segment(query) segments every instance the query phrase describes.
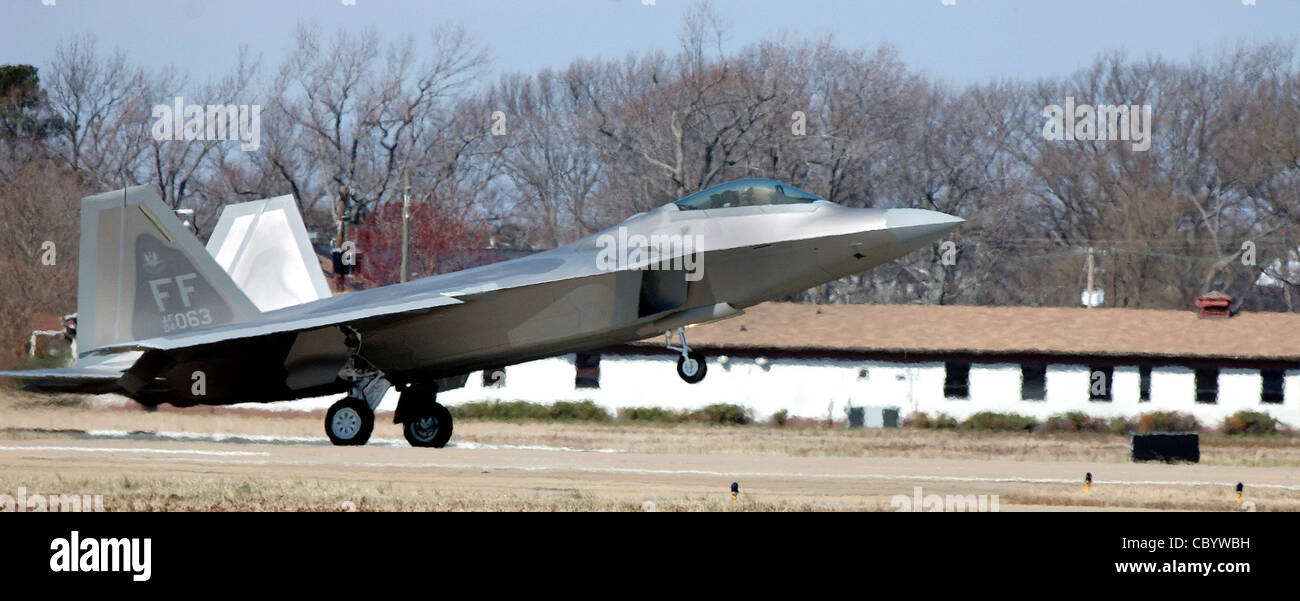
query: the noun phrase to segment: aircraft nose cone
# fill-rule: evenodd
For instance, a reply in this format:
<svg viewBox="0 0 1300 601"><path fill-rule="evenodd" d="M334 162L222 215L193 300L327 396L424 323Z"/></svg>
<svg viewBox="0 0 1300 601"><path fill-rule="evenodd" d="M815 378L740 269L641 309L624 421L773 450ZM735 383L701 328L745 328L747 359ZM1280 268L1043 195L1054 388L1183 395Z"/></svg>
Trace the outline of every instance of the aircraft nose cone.
<svg viewBox="0 0 1300 601"><path fill-rule="evenodd" d="M889 209L884 212L887 229L898 237L901 242L908 247L915 249L930 243L965 222L964 219L936 211L921 209Z"/></svg>

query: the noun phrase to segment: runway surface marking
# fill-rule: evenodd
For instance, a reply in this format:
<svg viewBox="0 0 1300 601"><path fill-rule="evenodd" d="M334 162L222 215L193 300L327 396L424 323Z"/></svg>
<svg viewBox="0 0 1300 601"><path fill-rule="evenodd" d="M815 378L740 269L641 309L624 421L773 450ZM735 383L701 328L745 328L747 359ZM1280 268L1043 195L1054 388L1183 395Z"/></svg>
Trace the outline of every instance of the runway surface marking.
<svg viewBox="0 0 1300 601"><path fill-rule="evenodd" d="M104 447L65 446L0 446L0 451L46 451L79 452L128 453L183 455L232 456L269 456L270 452L246 451L213 451L189 449L124 448Z"/></svg>
<svg viewBox="0 0 1300 601"><path fill-rule="evenodd" d="M150 432L118 430L63 430L58 433L91 439L154 441L194 441L228 443L303 445L323 446L332 446L325 437L305 437L167 431ZM561 446L490 444L465 441L448 443L447 448L470 449L500 449L600 453L627 453L625 449L587 449ZM367 446L408 447L409 443L402 439L372 438L367 442ZM32 433L48 433L33 430Z"/></svg>

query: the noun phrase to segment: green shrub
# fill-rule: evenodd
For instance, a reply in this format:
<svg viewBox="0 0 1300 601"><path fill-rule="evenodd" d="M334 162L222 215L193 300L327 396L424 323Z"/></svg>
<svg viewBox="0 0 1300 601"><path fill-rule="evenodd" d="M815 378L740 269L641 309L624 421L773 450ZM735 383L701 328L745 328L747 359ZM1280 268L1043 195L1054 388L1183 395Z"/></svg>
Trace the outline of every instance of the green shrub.
<svg viewBox="0 0 1300 601"><path fill-rule="evenodd" d="M1037 431L1042 432L1104 432L1109 431L1109 425L1105 419L1092 417L1082 412L1074 411L1062 414L1052 415L1038 426Z"/></svg>
<svg viewBox="0 0 1300 601"><path fill-rule="evenodd" d="M1081 412L1066 412L1068 413L1049 416L1037 429L1043 432L1064 432L1095 431L1098 425L1095 419Z"/></svg>
<svg viewBox="0 0 1300 601"><path fill-rule="evenodd" d="M741 406L733 404L712 404L701 409L690 412L688 419L693 422L738 425L752 423L752 417L747 409Z"/></svg>
<svg viewBox="0 0 1300 601"><path fill-rule="evenodd" d="M1231 435L1248 434L1271 434L1279 432L1277 420L1264 413L1252 411L1240 411L1224 419L1221 425L1221 431L1225 434Z"/></svg>
<svg viewBox="0 0 1300 601"><path fill-rule="evenodd" d="M507 421L531 420L552 421L608 422L614 419L606 410L589 400L575 402L561 401L549 405L524 401L481 401L464 403L449 407L454 419L481 419ZM694 411L677 411L656 407L624 408L617 411L618 421L672 424L686 422L738 425L753 423L752 413L743 406L731 404L713 404Z"/></svg>
<svg viewBox="0 0 1300 601"><path fill-rule="evenodd" d="M1000 431L1030 431L1038 425L1037 421L1033 418L1016 414L1007 414L991 412L979 412L970 416L960 424L960 429L965 430Z"/></svg>
<svg viewBox="0 0 1300 601"><path fill-rule="evenodd" d="M920 412L913 412L904 418L902 425L905 427L911 427L923 429L955 429L959 424L957 420L945 413L940 413L935 417L931 418L928 414Z"/></svg>
<svg viewBox="0 0 1300 601"><path fill-rule="evenodd" d="M633 407L631 408L622 408L617 411L617 417L619 421L624 421L648 423L660 423L669 424L682 422L683 416L678 412L658 407Z"/></svg>
<svg viewBox="0 0 1300 601"><path fill-rule="evenodd" d="M1036 428L1036 432L1080 432L1103 433L1124 434L1133 429L1133 424L1128 420L1122 417L1108 418L1095 417L1076 411L1050 416Z"/></svg>
<svg viewBox="0 0 1300 601"><path fill-rule="evenodd" d="M545 408L537 404L520 401L507 402L485 401L476 401L449 406L449 410L455 419L493 419L502 420L541 419L544 415L541 410Z"/></svg>
<svg viewBox="0 0 1300 601"><path fill-rule="evenodd" d="M903 427L926 429L930 429L932 421L928 415L924 413L914 411L903 418L902 423Z"/></svg>
<svg viewBox="0 0 1300 601"><path fill-rule="evenodd" d="M486 419L506 421L532 420L555 421L609 421L610 417L606 411L589 400L575 402L559 402L549 405L524 401L482 401L463 403L448 408L455 419Z"/></svg>
<svg viewBox="0 0 1300 601"><path fill-rule="evenodd" d="M1157 411L1143 414L1139 416L1136 428L1137 433L1162 432L1195 432L1200 430L1200 425L1194 416L1185 413Z"/></svg>
<svg viewBox="0 0 1300 601"><path fill-rule="evenodd" d="M773 414L771 418L773 425L780 427L784 427L788 420L788 410L783 409Z"/></svg>
<svg viewBox="0 0 1300 601"><path fill-rule="evenodd" d="M550 406L549 419L560 421L576 421L605 422L610 420L610 416L607 411L590 400L585 400L576 402L559 401Z"/></svg>
<svg viewBox="0 0 1300 601"><path fill-rule="evenodd" d="M1136 430L1136 424L1132 421L1123 417L1115 417L1108 420L1109 431L1114 434L1126 435Z"/></svg>

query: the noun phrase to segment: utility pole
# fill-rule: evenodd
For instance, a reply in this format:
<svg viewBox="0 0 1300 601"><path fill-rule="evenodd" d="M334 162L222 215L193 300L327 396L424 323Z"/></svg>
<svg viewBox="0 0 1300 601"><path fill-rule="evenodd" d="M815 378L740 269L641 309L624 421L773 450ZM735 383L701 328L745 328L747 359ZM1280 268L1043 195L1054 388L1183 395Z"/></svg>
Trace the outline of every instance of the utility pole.
<svg viewBox="0 0 1300 601"><path fill-rule="evenodd" d="M1086 302L1084 303L1086 308L1093 308L1093 298L1094 276L1095 264L1093 248L1089 246L1086 262L1087 275L1086 278Z"/></svg>
<svg viewBox="0 0 1300 601"><path fill-rule="evenodd" d="M408 250L409 230L408 226L410 207L410 194L409 175L404 167L403 172L404 187L402 213L401 265L400 270L399 282L406 282L408 275Z"/></svg>
<svg viewBox="0 0 1300 601"><path fill-rule="evenodd" d="M333 253L339 255L340 259L335 262L335 279L336 285L340 292L344 291L346 280L342 261L345 232L346 213L348 192L346 186L340 186L338 196L335 203L336 233Z"/></svg>
<svg viewBox="0 0 1300 601"><path fill-rule="evenodd" d="M1281 264L1281 286L1286 307L1288 312L1295 312L1295 308L1291 290L1292 286L1291 271L1290 266L1292 262L1293 258L1300 259L1300 254L1290 246L1289 225L1282 230L1283 245L1283 258Z"/></svg>

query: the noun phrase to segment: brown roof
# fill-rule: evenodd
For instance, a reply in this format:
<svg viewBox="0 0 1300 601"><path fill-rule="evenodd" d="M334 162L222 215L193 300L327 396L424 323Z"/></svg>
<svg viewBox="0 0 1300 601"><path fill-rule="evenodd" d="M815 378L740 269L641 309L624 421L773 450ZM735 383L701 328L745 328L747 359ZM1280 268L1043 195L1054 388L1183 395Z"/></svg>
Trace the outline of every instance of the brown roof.
<svg viewBox="0 0 1300 601"><path fill-rule="evenodd" d="M1078 308L904 305L821 305L794 303L764 303L745 310L745 315L691 328L688 332L688 343L702 347L748 349L824 350L889 353L901 352L930 353L1024 354L1185 357L1300 360L1300 314L1271 312L1243 313L1227 319L1198 319L1196 311ZM662 336L653 341L662 345Z"/></svg>
<svg viewBox="0 0 1300 601"><path fill-rule="evenodd" d="M64 327L61 315L45 312L38 312L31 315L30 326L31 330L62 331Z"/></svg>

